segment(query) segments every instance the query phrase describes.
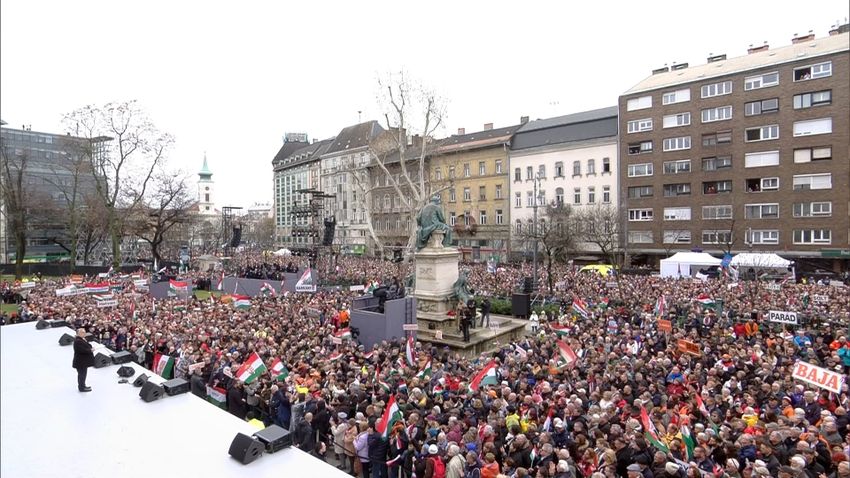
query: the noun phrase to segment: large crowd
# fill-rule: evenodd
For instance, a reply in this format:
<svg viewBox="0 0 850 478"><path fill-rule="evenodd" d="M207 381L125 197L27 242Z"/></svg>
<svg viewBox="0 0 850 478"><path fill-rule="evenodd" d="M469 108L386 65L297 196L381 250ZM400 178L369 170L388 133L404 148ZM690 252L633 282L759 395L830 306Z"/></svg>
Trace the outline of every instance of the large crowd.
<svg viewBox="0 0 850 478"><path fill-rule="evenodd" d="M850 369L850 292L834 285L785 283L770 291L764 283L710 279L706 281L639 276L605 277L560 265L553 270L555 288L546 294L556 306L539 315L540 327L519 340L473 357L418 341L409 354L404 338L384 341L367 350L354 339L339 340L337 332L347 327L348 307L355 291L327 289L311 294L281 294L253 298L249 309L238 309L224 299L154 300L125 283L117 308L98 308L90 295L58 297L53 291L66 284L47 281L30 290L19 312L19 320L62 319L84 329L113 350L130 350L137 362L151 369L156 354L174 357L174 375L189 380L194 394L218 398L229 412L244 419L277 424L290 430L298 447L357 476L431 478L454 477L663 478L850 478L850 447L847 384L837 394L792 377L792 368L801 361L845 376ZM479 296L508 296L528 273L528 266L463 265L471 287ZM351 258L322 266L338 280L367 284L405 275L410 269L402 264ZM270 372L247 384L238 379L236 371L255 353L269 366L279 358L287 373ZM285 268L293 258L241 258L232 265L234 272L268 272ZM767 310L797 312L799 325L777 324L767 320ZM392 401L402 416L384 431L382 416ZM472 378L492 366L496 379L478 383ZM686 354L677 346L682 338L696 347ZM574 360L561 360L563 345L575 352ZM659 319L670 320L670 330L660 330ZM578 299L581 312L570 305Z"/></svg>

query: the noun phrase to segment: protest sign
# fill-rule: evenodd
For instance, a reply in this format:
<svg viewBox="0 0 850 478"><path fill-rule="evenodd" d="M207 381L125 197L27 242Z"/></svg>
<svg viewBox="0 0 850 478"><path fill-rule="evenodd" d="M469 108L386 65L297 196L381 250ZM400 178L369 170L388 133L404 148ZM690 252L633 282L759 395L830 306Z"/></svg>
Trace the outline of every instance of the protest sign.
<svg viewBox="0 0 850 478"><path fill-rule="evenodd" d="M684 339L679 339L677 342L677 348L680 352L685 353L696 356L700 356L701 354L699 346L695 343L691 341Z"/></svg>
<svg viewBox="0 0 850 478"><path fill-rule="evenodd" d="M831 371L805 362L799 361L795 363L792 374L793 378L816 386L835 393L841 393L841 389L843 382L843 376L840 372Z"/></svg>
<svg viewBox="0 0 850 478"><path fill-rule="evenodd" d="M780 311L772 310L768 312L768 321L777 323L792 324L798 324L798 320L796 312L784 311Z"/></svg>

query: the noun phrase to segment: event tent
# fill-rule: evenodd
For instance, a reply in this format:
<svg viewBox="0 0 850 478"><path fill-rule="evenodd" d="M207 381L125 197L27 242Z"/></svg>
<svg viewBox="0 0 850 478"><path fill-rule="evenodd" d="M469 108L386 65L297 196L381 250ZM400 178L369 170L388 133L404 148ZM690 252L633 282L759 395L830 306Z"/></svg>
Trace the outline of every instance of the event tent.
<svg viewBox="0 0 850 478"><path fill-rule="evenodd" d="M730 262L730 266L734 266L740 268L786 268L790 266L792 262L781 257L774 253L741 253L734 256Z"/></svg>
<svg viewBox="0 0 850 478"><path fill-rule="evenodd" d="M282 248L272 253L276 256L286 256L291 255L291 251L286 248Z"/></svg>
<svg viewBox="0 0 850 478"><path fill-rule="evenodd" d="M670 257L661 260L660 273L662 277L668 277L691 276L700 269L710 266L718 266L722 263L721 259L716 258L707 253L687 252L679 252ZM695 267L696 271L691 270Z"/></svg>

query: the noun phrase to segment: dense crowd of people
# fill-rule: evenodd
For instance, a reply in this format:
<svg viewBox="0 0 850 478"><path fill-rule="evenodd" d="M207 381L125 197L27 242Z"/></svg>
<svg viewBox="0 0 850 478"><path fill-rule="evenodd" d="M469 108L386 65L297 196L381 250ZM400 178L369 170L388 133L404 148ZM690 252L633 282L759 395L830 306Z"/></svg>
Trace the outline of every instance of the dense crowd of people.
<svg viewBox="0 0 850 478"><path fill-rule="evenodd" d="M174 375L189 379L193 393L223 401L225 409L240 418L278 424L290 430L298 447L357 476L426 478L461 477L656 478L850 478L850 447L847 384L834 393L792 376L794 364L804 362L845 376L850 369L850 293L843 287L788 283L769 291L764 283L710 279L706 281L639 276L602 277L559 265L553 271L555 288L546 295L559 306L534 316L541 326L515 342L469 357L427 342L416 342L409 353L404 337L383 341L369 350L338 332L348 327L348 307L355 293L344 289L253 298L249 309L238 309L223 298L155 301L124 282L117 309L98 308L89 295L57 297L54 290L65 285L46 281L30 291L20 310L21 319L58 318L84 329L113 350L130 350L138 363L152 369L155 354L174 358ZM484 265L464 265L471 287L478 296L508 296L529 272L527 265L500 265L496 271ZM324 266L336 279L365 284L406 275L410 268L402 264L349 258ZM231 267L247 276L307 265L290 258L240 258ZM268 367L278 358L286 372L266 373L248 384L238 380L236 372L255 352ZM799 325L772 323L766 318L769 310L796 312ZM383 417L392 402L401 415L387 427ZM682 339L696 347L686 353L678 346ZM492 368L488 381L473 379ZM669 320L670 328L662 330L659 319Z"/></svg>

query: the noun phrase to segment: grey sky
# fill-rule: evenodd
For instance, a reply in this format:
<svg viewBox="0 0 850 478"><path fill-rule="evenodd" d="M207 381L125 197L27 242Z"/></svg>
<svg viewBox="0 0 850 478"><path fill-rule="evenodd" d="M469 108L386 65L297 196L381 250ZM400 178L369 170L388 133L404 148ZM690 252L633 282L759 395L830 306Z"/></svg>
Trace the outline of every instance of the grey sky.
<svg viewBox="0 0 850 478"><path fill-rule="evenodd" d="M0 4L0 116L14 127L31 123L33 130L59 132L62 114L84 105L137 98L159 127L175 135L178 143L170 155L171 164L195 174L206 149L218 188L218 205L248 205L257 200L271 201L271 161L285 132L304 132L320 140L357 121L359 109L364 119L377 119L376 78L382 72L404 68L449 99L445 135L461 127L474 132L490 121L498 127L517 123L520 116L547 117L616 104L618 95L667 62L702 64L709 54L744 55L749 44L788 45L793 35L811 30L821 38L833 24L846 21L850 8L845 0L827 0L805 3L785 1L503 2L442 1L310 2L278 1L235 2L155 1L140 2L3 0Z"/></svg>

